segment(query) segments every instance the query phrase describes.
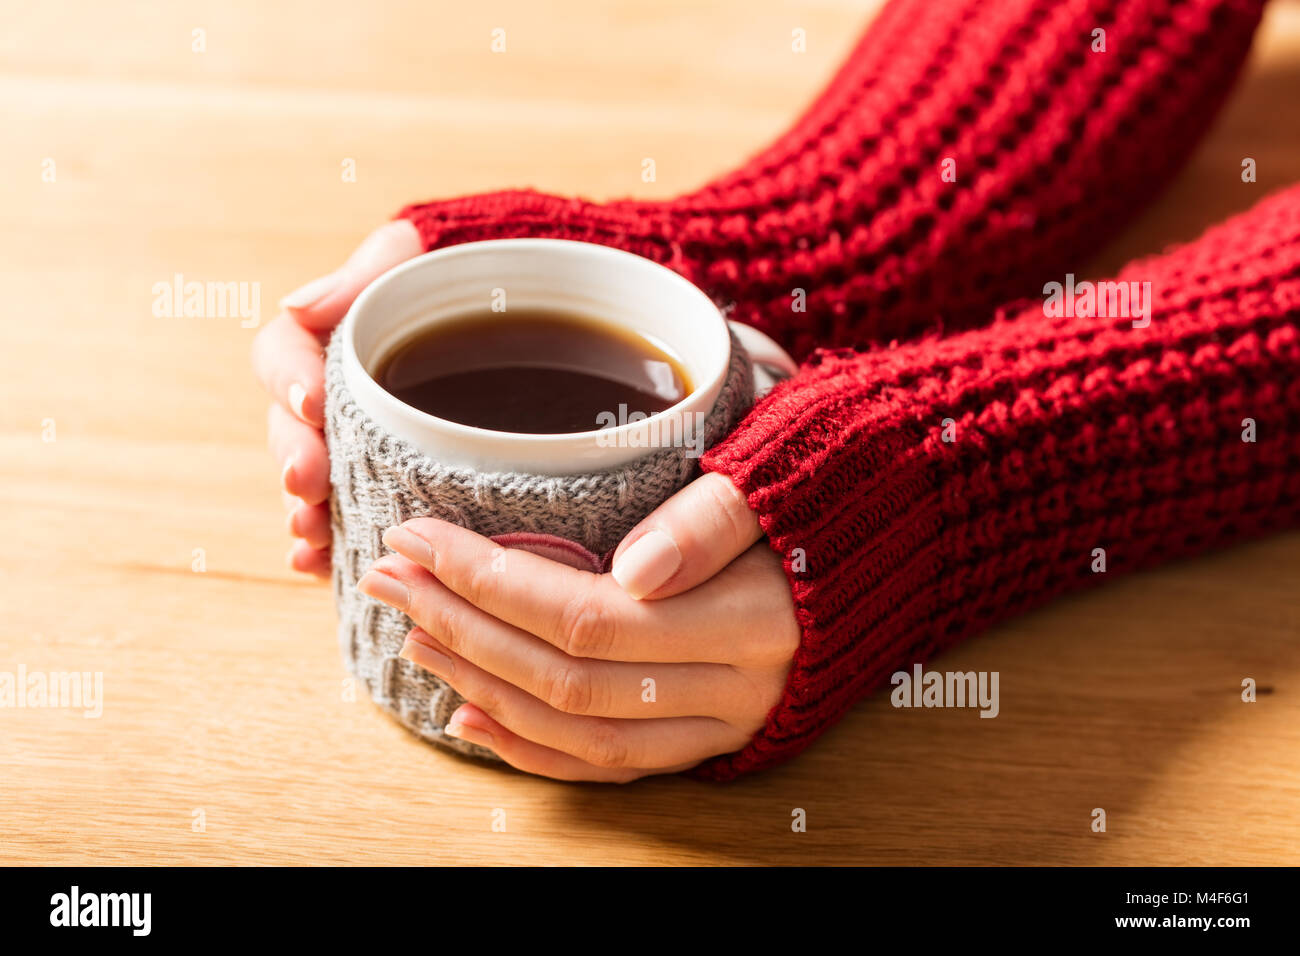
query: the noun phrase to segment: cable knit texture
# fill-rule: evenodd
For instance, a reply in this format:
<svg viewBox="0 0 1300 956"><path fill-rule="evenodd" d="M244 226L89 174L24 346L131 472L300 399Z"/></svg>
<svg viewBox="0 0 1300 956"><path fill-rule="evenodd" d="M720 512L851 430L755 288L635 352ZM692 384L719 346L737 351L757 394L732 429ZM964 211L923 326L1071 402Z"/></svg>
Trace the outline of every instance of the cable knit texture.
<svg viewBox="0 0 1300 956"><path fill-rule="evenodd" d="M731 316L768 332L800 360L816 348L909 338L940 326L953 329L985 323L996 304L1037 293L1043 282L1073 267L1136 212L1184 159L1212 118L1243 60L1263 4L1257 0L893 0L882 8L828 87L786 134L742 167L688 195L666 202L620 201L602 204L520 190L413 205L400 212L417 226L428 248L481 239L533 236L575 239L611 245L654 259L680 272L734 311ZM1094 30L1104 30L1105 51L1095 50ZM807 311L791 309L802 288Z"/></svg>
<svg viewBox="0 0 1300 956"><path fill-rule="evenodd" d="M1066 591L1300 521L1300 187L1294 187L1164 257L1133 263L1117 279L1151 283L1154 306L1147 327L1135 327L1133 318L1046 318L1042 304L981 330L863 353L819 352L800 376L776 388L728 439L705 456L704 468L726 473L747 496L777 553L804 549L804 571L785 561L803 637L783 699L748 748L699 768L698 774L720 780L788 758L889 677L998 621ZM1106 574L1094 573L1094 548L1105 548Z"/></svg>
<svg viewBox="0 0 1300 956"><path fill-rule="evenodd" d="M343 377L341 344L336 333L327 348L325 433L330 457L332 552L332 579L338 613L338 638L345 665L380 706L424 740L487 759L500 760L494 752L444 733L446 723L465 699L441 679L398 656L406 636L414 624L406 614L358 592L357 581L388 549L382 544L382 532L415 516L433 516L465 526L510 546L538 550L538 536L555 536L572 544L569 550L605 558L640 520L699 474L699 460L683 447L662 448L618 469L562 477L517 473L489 473L445 467L381 427L357 404ZM703 447L711 446L734 427L753 403L754 383L750 358L733 334L730 370L698 437ZM564 542L547 541L551 558Z"/></svg>

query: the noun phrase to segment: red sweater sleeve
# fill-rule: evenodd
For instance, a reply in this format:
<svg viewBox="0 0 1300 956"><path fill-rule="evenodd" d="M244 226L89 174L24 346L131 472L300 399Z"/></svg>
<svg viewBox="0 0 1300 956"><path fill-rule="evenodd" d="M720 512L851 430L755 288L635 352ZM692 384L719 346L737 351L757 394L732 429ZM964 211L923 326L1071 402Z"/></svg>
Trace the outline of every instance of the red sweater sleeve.
<svg viewBox="0 0 1300 956"><path fill-rule="evenodd" d="M726 473L747 496L775 550L784 557L803 637L783 698L748 747L698 768L699 775L721 780L789 758L890 676L1019 611L1118 574L1300 522L1300 187L1293 187L1164 257L1134 263L1118 278L1151 284L1153 307L1147 327L1135 328L1131 318L1047 318L1041 305L975 332L859 354L821 351L798 377L777 388L730 437L705 455L704 468ZM1106 574L1093 573L1093 548L1105 548Z"/></svg>
<svg viewBox="0 0 1300 956"><path fill-rule="evenodd" d="M845 346L909 338L943 324L952 329L985 323L994 305L1030 295L1104 242L1154 194L1152 183L1167 182L1212 119L1247 52L1263 0L889 0L828 86L786 133L743 166L690 194L666 202L620 201L603 204L522 190L411 205L400 212L418 227L428 249L472 240L529 236L577 239L616 246L654 259L682 273L745 321L772 335L800 360L819 346Z"/></svg>

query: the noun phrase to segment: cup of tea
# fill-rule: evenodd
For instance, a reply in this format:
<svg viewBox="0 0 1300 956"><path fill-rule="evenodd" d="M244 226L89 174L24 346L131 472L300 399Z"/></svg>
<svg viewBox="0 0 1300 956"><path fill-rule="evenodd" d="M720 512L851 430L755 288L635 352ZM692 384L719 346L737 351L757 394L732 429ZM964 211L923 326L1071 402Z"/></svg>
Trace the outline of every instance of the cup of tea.
<svg viewBox="0 0 1300 956"><path fill-rule="evenodd" d="M596 244L551 239L507 239L460 244L415 258L380 277L360 294L326 348L326 436L330 451L333 579L344 662L377 702L422 738L493 760L491 752L441 733L461 699L446 683L397 656L412 624L402 613L357 593L355 583L384 552L382 531L415 516L435 516L470 528L506 547L521 547L590 571L605 571L614 548L634 525L697 475L699 455L733 428L762 389L797 366L777 344L757 330L726 320L710 297L683 277L650 259Z"/></svg>
<svg viewBox="0 0 1300 956"><path fill-rule="evenodd" d="M417 257L383 275L359 295L340 328L344 381L360 407L377 423L444 464L482 471L569 475L620 466L674 440L689 441L718 398L729 369L734 333L757 368L759 378L792 374L796 365L774 341L751 327L727 322L706 294L680 275L646 258L596 244L552 239L507 239L461 244Z"/></svg>

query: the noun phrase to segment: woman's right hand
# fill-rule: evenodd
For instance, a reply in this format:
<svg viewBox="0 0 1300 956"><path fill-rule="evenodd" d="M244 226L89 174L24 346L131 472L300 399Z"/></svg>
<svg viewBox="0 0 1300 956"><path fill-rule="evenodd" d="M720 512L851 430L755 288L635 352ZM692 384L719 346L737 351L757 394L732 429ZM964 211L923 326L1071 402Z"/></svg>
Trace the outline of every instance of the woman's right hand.
<svg viewBox="0 0 1300 956"><path fill-rule="evenodd" d="M329 465L324 433L324 345L358 294L379 275L424 251L417 229L406 219L397 219L372 232L339 269L308 283L281 300L282 313L255 336L252 358L255 372L272 399L268 419L269 446L280 470L290 533L296 538L287 558L294 570L326 577L330 571Z"/></svg>

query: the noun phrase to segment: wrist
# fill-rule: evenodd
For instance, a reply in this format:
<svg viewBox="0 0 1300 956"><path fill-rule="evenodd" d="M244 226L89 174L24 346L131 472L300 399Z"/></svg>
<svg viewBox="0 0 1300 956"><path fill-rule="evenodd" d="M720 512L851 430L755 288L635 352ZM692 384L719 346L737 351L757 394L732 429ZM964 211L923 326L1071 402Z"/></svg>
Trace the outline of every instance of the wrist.
<svg viewBox="0 0 1300 956"><path fill-rule="evenodd" d="M513 238L545 238L592 242L632 252L673 268L680 264L680 248L674 239L670 218L653 203L616 202L602 203L528 190L506 190L463 197L412 204L399 211L396 218L405 218L416 226L426 251L465 242Z"/></svg>

